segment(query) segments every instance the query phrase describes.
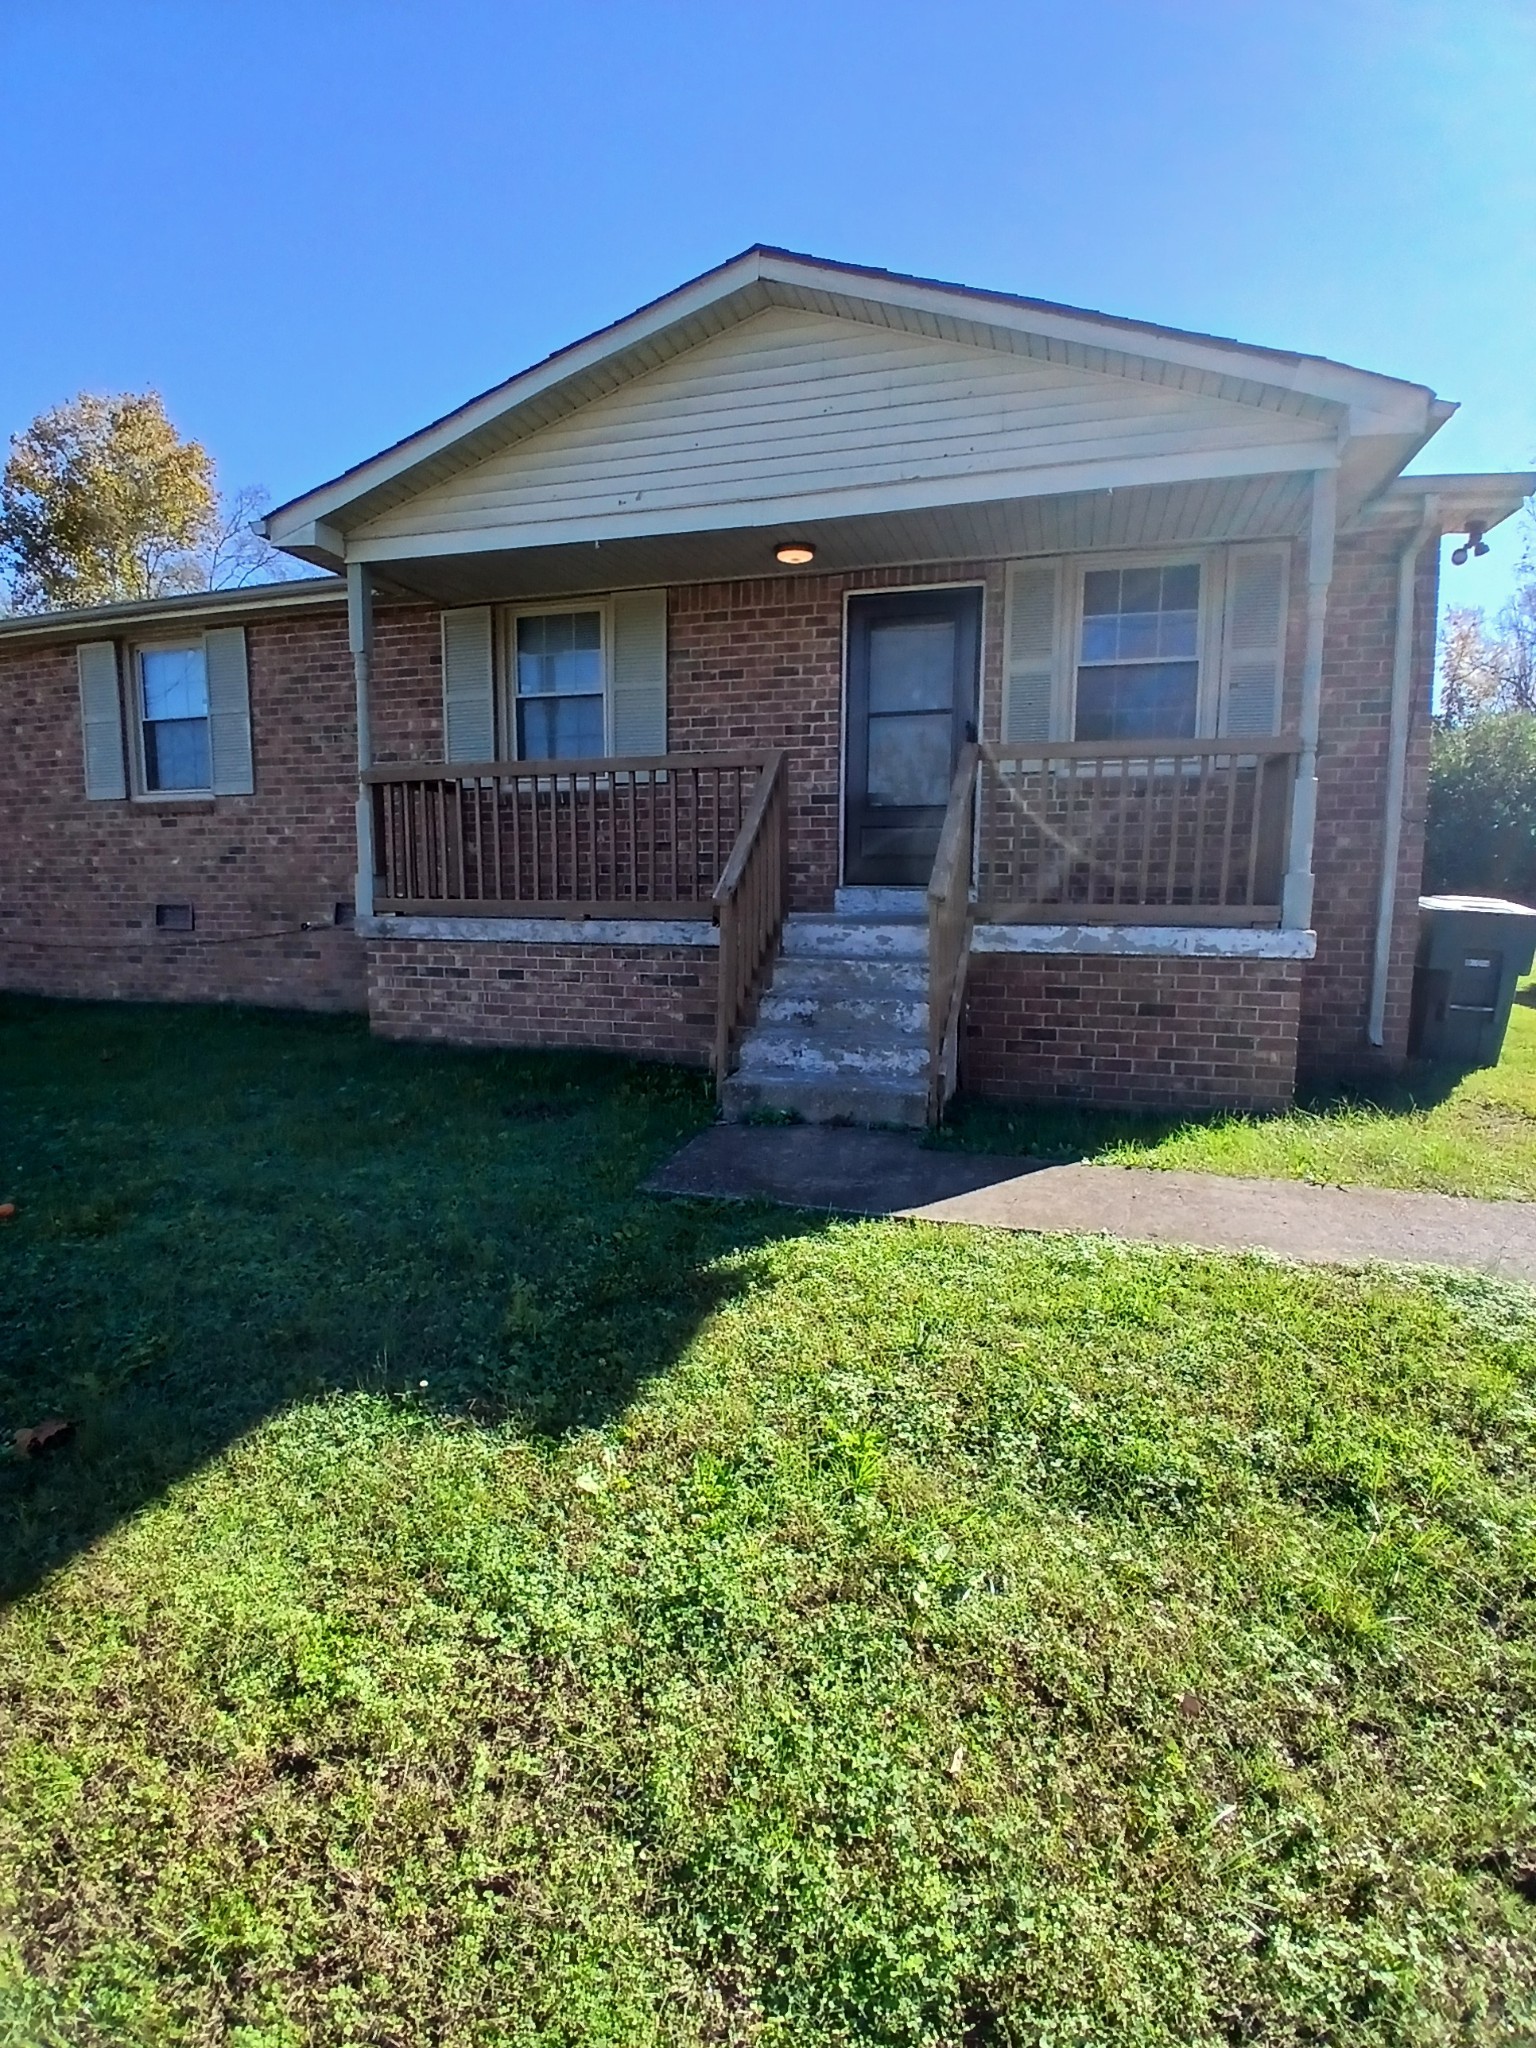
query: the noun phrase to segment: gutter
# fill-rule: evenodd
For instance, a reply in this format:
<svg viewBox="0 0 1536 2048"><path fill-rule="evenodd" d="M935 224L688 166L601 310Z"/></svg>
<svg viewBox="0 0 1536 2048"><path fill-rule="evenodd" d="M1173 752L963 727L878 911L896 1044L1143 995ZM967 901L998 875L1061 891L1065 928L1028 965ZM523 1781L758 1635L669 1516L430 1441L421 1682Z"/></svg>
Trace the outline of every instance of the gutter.
<svg viewBox="0 0 1536 2048"><path fill-rule="evenodd" d="M1424 546L1440 532L1439 500L1431 494L1425 497L1420 523L1399 555L1389 722L1386 791L1384 800L1382 864L1378 900L1367 1029L1369 1044L1384 1047L1387 990L1396 906L1411 707L1412 646L1417 565Z"/></svg>

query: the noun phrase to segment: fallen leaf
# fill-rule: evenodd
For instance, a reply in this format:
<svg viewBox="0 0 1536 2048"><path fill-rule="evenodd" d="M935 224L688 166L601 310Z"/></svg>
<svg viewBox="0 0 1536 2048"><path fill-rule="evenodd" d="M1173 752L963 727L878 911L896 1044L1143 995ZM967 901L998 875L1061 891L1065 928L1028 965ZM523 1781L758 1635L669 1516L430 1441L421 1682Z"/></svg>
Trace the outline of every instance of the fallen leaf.
<svg viewBox="0 0 1536 2048"><path fill-rule="evenodd" d="M72 1422L59 1418L51 1418L37 1425L17 1431L14 1438L15 1447L23 1455L34 1455L59 1446L71 1436L74 1426Z"/></svg>

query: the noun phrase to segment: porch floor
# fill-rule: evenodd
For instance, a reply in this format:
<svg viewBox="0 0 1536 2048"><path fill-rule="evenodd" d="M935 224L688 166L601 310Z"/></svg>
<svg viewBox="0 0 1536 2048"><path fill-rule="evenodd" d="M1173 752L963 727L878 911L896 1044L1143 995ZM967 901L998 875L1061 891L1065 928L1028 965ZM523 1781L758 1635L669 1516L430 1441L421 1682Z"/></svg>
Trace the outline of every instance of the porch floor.
<svg viewBox="0 0 1536 2048"><path fill-rule="evenodd" d="M930 1149L899 1133L836 1128L718 1125L696 1136L648 1181L649 1192L676 1196L768 1201L805 1209L961 1223L1020 1231L1100 1234L1124 1240L1263 1252L1302 1263L1404 1262L1465 1268L1536 1284L1536 1204L1374 1188L1340 1188L1163 1170L958 1154Z"/></svg>

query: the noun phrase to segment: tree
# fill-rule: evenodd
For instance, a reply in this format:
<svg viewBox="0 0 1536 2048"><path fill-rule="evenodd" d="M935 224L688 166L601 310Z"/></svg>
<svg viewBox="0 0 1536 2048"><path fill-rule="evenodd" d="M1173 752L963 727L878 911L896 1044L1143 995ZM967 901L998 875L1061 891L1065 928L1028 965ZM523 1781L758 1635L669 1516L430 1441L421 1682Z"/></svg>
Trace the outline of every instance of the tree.
<svg viewBox="0 0 1536 2048"><path fill-rule="evenodd" d="M1506 896L1536 904L1536 716L1516 710L1477 717L1459 725L1438 724L1432 739L1424 881L1429 892L1459 891Z"/></svg>
<svg viewBox="0 0 1536 2048"><path fill-rule="evenodd" d="M84 394L37 417L13 442L0 482L0 560L7 573L11 608L25 612L143 599L297 573L282 557L249 529L266 498L251 487L219 500L213 460L201 443L179 437L157 392L103 396Z"/></svg>
<svg viewBox="0 0 1536 2048"><path fill-rule="evenodd" d="M1525 579L1489 629L1481 609L1453 608L1447 611L1441 637L1439 715L1443 724L1457 728L1479 718L1511 712L1536 713L1536 534L1531 534L1521 564Z"/></svg>

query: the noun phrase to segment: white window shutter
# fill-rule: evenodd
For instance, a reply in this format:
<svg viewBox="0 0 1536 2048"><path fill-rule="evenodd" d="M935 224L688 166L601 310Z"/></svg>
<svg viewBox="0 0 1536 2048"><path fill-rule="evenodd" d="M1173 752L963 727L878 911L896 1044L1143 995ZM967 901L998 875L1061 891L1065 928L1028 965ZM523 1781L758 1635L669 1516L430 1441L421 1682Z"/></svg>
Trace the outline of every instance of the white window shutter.
<svg viewBox="0 0 1536 2048"><path fill-rule="evenodd" d="M1001 738L1007 744L1051 739L1056 676L1060 570L1059 561L1018 563L1009 569L1005 634L1006 668Z"/></svg>
<svg viewBox="0 0 1536 2048"><path fill-rule="evenodd" d="M441 614L444 706L444 757L447 762L478 763L496 758L495 736L492 613L490 606L445 611Z"/></svg>
<svg viewBox="0 0 1536 2048"><path fill-rule="evenodd" d="M617 756L654 756L667 752L667 593L665 589L618 593L612 601L613 639L612 672L612 745Z"/></svg>
<svg viewBox="0 0 1536 2048"><path fill-rule="evenodd" d="M252 794L254 786L246 638L243 627L209 630L203 636L209 711L209 745L212 788L217 795Z"/></svg>
<svg viewBox="0 0 1536 2048"><path fill-rule="evenodd" d="M1266 736L1278 732L1281 713L1288 584L1289 551L1286 547L1234 546L1228 552L1223 640L1220 736Z"/></svg>
<svg viewBox="0 0 1536 2048"><path fill-rule="evenodd" d="M116 644L110 641L80 644L77 653L83 744L85 792L88 799L123 799L127 793L122 710Z"/></svg>

